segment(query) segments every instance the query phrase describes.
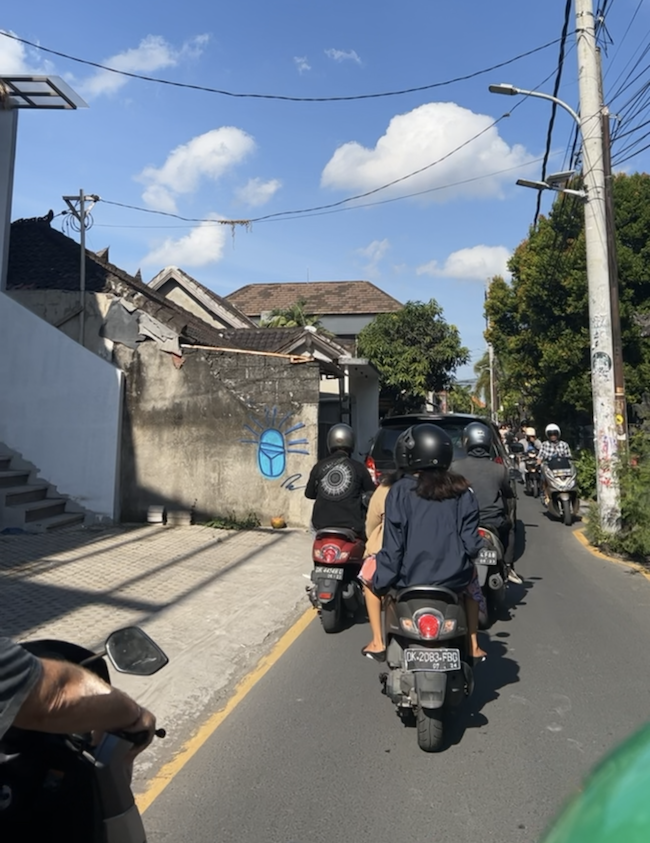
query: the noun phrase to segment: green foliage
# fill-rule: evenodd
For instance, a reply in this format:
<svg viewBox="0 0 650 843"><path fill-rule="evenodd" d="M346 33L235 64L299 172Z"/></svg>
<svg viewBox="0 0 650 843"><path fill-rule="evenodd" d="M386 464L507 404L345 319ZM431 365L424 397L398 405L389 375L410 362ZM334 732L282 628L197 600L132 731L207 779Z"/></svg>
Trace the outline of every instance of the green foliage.
<svg viewBox="0 0 650 843"><path fill-rule="evenodd" d="M471 389L467 386L460 385L455 383L448 392L447 401L449 412L462 413L472 413L477 411L477 405Z"/></svg>
<svg viewBox="0 0 650 843"><path fill-rule="evenodd" d="M597 485L597 468L595 454L590 450L584 449L579 452L575 461L579 494L583 500L590 500L595 498Z"/></svg>
<svg viewBox="0 0 650 843"><path fill-rule="evenodd" d="M517 403L525 405L540 428L550 421L560 422L567 439L574 437L580 425L592 423L592 407L590 372L589 329L583 206L572 197L559 195L548 218L544 216L516 250L510 262L512 281L509 285L498 277L492 282L486 304L490 327L486 335L507 372L506 391L518 390ZM650 343L642 338L634 319L635 313L650 312L650 293L647 282L650 277L650 176L643 174L626 175L620 174L613 181L619 272L619 289L626 386L629 403L638 402L650 377Z"/></svg>
<svg viewBox="0 0 650 843"><path fill-rule="evenodd" d="M306 300L300 299L289 307L285 309L277 308L272 310L269 318L261 322L261 327L271 327L275 328L284 327L303 327L307 326L320 327L320 320L315 316L306 314L305 310L306 304Z"/></svg>
<svg viewBox="0 0 650 843"><path fill-rule="evenodd" d="M218 529L234 531L252 530L260 526L261 522L257 515L250 511L246 516L242 517L237 516L232 511L225 515L218 516L203 524L203 526Z"/></svg>
<svg viewBox="0 0 650 843"><path fill-rule="evenodd" d="M399 312L380 314L362 330L358 338L358 353L367 359L379 370L383 391L389 395L394 409L400 413L420 408L429 392L439 392L451 386L454 371L469 360L469 350L462 346L458 329L445 321L441 307L433 299L426 303L409 301Z"/></svg>
<svg viewBox="0 0 650 843"><path fill-rule="evenodd" d="M630 448L631 459L629 464L622 464L619 470L622 518L621 530L612 536L603 532L598 522L598 515L595 505L592 509L587 527L587 534L592 543L607 550L626 555L646 562L650 562L650 436L645 432L640 432L631 437Z"/></svg>

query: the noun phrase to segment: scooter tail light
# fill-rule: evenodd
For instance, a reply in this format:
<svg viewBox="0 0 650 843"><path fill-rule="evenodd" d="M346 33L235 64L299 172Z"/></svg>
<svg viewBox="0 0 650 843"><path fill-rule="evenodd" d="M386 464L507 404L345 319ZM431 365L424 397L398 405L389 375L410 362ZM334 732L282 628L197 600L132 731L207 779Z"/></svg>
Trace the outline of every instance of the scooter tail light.
<svg viewBox="0 0 650 843"><path fill-rule="evenodd" d="M444 621L442 628L442 634L449 634L454 633L456 629L457 623L456 619L449 619Z"/></svg>
<svg viewBox="0 0 650 843"><path fill-rule="evenodd" d="M371 456L367 456L365 461L365 465L369 472L374 483L377 485L379 481L378 480L375 462Z"/></svg>
<svg viewBox="0 0 650 843"><path fill-rule="evenodd" d="M488 536L487 531L482 528L479 528L478 531L479 536L482 538L488 538Z"/></svg>
<svg viewBox="0 0 650 843"><path fill-rule="evenodd" d="M438 636L440 629L440 619L435 615L430 613L426 613L419 616L416 622L419 634L423 639L430 640L434 639Z"/></svg>
<svg viewBox="0 0 650 843"><path fill-rule="evenodd" d="M326 545L321 549L322 555L322 559L328 564L332 564L339 560L341 553L340 549L334 545Z"/></svg>

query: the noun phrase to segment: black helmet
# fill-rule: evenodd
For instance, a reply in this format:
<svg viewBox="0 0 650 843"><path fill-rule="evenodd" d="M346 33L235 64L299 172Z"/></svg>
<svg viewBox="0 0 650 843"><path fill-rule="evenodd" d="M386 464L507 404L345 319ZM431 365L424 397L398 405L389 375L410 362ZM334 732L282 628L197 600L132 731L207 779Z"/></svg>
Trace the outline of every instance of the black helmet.
<svg viewBox="0 0 650 843"><path fill-rule="evenodd" d="M462 441L463 447L468 453L474 449L481 449L489 452L492 441L492 434L489 428L484 424L480 422L473 422L466 426L463 432Z"/></svg>
<svg viewBox="0 0 650 843"><path fill-rule="evenodd" d="M453 444L451 438L442 428L430 423L423 423L411 427L404 435L404 445L406 449L406 462L409 470L414 471L431 468L448 469L453 459Z"/></svg>
<svg viewBox="0 0 650 843"><path fill-rule="evenodd" d="M349 425L342 423L334 425L329 431L327 437L327 447L330 454L337 450L353 451L355 443L355 436L352 429Z"/></svg>
<svg viewBox="0 0 650 843"><path fill-rule="evenodd" d="M405 441L407 437L411 435L412 427L410 427L400 434L395 444L393 453L396 469L401 470L406 470L409 468L408 459L408 453Z"/></svg>

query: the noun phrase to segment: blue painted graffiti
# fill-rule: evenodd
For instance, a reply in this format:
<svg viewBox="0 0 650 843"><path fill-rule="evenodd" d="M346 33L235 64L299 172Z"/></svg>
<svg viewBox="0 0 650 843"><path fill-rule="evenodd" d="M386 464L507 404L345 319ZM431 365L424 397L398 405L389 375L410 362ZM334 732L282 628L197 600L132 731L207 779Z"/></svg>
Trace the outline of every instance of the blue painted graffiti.
<svg viewBox="0 0 650 843"><path fill-rule="evenodd" d="M295 432L305 427L303 423L299 422L290 426L291 413L287 414L278 421L278 410L275 406L270 412L267 407L264 414L264 423L250 416L251 425L245 423L244 427L249 437L241 440L242 443L255 445L257 449L257 464L261 474L267 479L277 479L285 473L287 465L287 454L298 454L309 455L309 450L296 447L310 444L308 439L302 439L288 438Z"/></svg>
<svg viewBox="0 0 650 843"><path fill-rule="evenodd" d="M281 487L289 491L296 491L301 490L306 488L306 484L296 485L298 483L302 480L302 473L296 473L288 477L282 482Z"/></svg>

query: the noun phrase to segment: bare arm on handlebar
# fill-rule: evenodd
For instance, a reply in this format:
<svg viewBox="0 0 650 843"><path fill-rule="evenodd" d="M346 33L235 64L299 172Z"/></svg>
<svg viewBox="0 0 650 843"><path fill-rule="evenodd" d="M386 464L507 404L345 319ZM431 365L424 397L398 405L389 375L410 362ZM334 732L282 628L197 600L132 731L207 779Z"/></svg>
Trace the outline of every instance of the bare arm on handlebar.
<svg viewBox="0 0 650 843"><path fill-rule="evenodd" d="M109 685L96 675L75 664L57 660L41 659L42 668L40 677L20 707L13 724L20 728L57 734L75 733L124 731L129 732L147 732L149 736L147 741L138 745L133 754L137 754L149 744L153 738L156 722L154 715L142 708L132 699L120 690Z"/></svg>

